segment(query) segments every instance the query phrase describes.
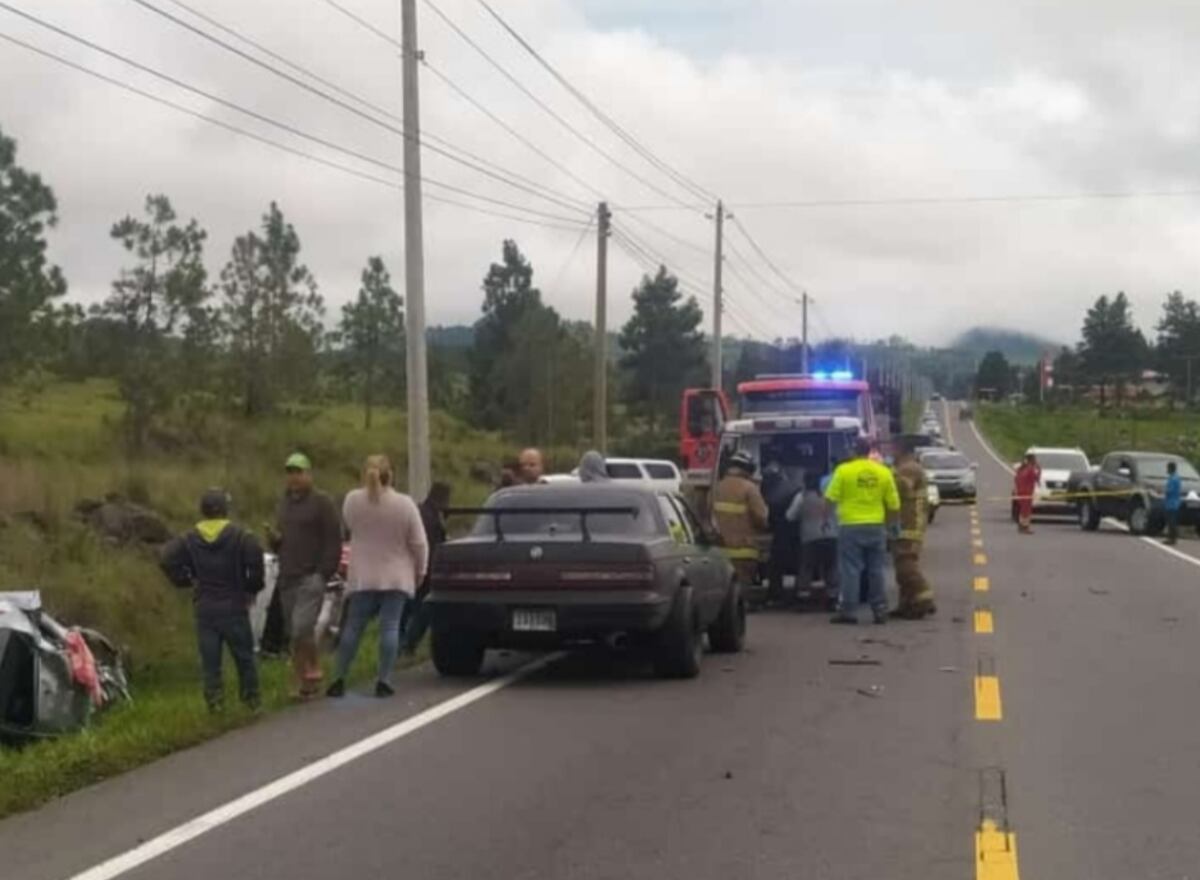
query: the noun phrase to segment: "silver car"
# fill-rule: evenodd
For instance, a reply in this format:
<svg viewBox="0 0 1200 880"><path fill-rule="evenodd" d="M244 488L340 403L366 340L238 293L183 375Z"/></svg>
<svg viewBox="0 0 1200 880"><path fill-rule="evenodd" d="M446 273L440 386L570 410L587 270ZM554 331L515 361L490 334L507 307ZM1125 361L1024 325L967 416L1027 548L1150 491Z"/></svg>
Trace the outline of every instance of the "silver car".
<svg viewBox="0 0 1200 880"><path fill-rule="evenodd" d="M931 483L938 488L941 498L956 498L974 500L977 494L976 465L960 453L948 450L926 451L919 460Z"/></svg>

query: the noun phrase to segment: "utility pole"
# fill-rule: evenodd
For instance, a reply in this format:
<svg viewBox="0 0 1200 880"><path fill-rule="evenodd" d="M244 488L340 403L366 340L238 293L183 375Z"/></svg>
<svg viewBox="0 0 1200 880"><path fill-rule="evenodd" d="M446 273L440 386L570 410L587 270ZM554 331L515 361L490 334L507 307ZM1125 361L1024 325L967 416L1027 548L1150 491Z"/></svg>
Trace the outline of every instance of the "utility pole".
<svg viewBox="0 0 1200 880"><path fill-rule="evenodd" d="M808 310L809 298L807 292L804 292L800 300L802 307L802 341L801 364L801 373L806 375L809 374Z"/></svg>
<svg viewBox="0 0 1200 880"><path fill-rule="evenodd" d="M402 0L402 73L403 95L405 231L405 292L406 300L408 485L409 494L418 499L425 498L430 487L429 403L428 396L425 322L423 231L421 174L419 90L418 73L420 56L418 51L416 0Z"/></svg>
<svg viewBox="0 0 1200 880"><path fill-rule="evenodd" d="M598 207L597 220L598 237L597 242L597 279L595 325L595 358L593 428L593 442L596 449L602 453L607 452L607 373L608 369L607 354L607 246L611 216L606 202L601 202Z"/></svg>
<svg viewBox="0 0 1200 880"><path fill-rule="evenodd" d="M723 202L718 199L715 217L715 245L713 306L712 377L711 384L714 389L719 390L723 388L722 338L723 285L722 281L723 265L723 228L725 216Z"/></svg>

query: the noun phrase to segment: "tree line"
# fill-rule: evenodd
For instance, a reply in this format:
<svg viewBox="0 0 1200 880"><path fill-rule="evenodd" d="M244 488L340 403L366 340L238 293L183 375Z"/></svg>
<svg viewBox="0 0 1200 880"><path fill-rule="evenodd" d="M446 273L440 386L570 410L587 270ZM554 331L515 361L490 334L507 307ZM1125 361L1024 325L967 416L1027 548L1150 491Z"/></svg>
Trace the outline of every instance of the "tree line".
<svg viewBox="0 0 1200 880"><path fill-rule="evenodd" d="M292 402L360 402L367 428L377 406L403 404L405 374L404 303L381 256L368 256L357 292L331 318L316 278L303 262L300 235L275 201L267 207L258 226L235 238L219 275L210 278L205 259L208 234L195 218L183 219L166 194L148 195L140 213L117 218L107 234L127 258L104 300L87 307L68 298L68 280L47 256L47 235L57 221L57 201L49 184L17 164L16 143L0 131L0 339L0 386L32 394L50 377L114 379L125 403L124 436L128 453L137 454L154 445L157 425L176 415L197 422L216 409L250 420L265 416ZM483 305L467 346L429 346L431 403L480 428L502 430L533 444L578 444L589 435L594 371L594 336L591 324L566 319L542 298L531 264L514 240L503 241L500 260L490 265L482 280ZM663 267L633 290L634 313L610 344L615 433L630 444L667 443L683 387L704 382L708 370L700 306L680 292L677 279Z"/></svg>
<svg viewBox="0 0 1200 880"><path fill-rule="evenodd" d="M1051 359L1054 387L1050 396L1056 400L1072 400L1094 387L1102 405L1108 403L1110 391L1118 404L1126 399L1128 386L1137 382L1146 371L1153 371L1167 377L1175 400L1193 403L1200 380L1200 303L1175 290L1165 297L1153 340L1149 339L1135 323L1129 299L1124 292L1100 296L1088 310L1083 319L1079 341L1074 347L1062 346ZM1040 395L1038 370L1022 371L1009 363L1002 353L987 352L979 366L975 384L977 390L985 389L1000 395L1022 392L1029 398Z"/></svg>

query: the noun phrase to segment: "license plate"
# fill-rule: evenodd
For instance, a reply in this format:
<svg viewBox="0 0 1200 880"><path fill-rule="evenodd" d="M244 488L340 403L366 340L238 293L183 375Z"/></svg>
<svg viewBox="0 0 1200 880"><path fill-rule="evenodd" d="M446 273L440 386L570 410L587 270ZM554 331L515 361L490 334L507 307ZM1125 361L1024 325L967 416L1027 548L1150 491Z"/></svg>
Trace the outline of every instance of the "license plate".
<svg viewBox="0 0 1200 880"><path fill-rule="evenodd" d="M557 628L556 613L553 609L517 609L512 612L512 630L522 632L555 632Z"/></svg>

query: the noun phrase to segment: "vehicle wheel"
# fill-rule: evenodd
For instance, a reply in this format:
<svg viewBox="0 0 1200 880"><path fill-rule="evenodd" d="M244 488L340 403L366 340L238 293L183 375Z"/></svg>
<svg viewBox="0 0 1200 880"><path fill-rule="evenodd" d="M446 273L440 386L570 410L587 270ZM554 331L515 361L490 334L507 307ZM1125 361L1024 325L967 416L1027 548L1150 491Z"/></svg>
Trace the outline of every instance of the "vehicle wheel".
<svg viewBox="0 0 1200 880"><path fill-rule="evenodd" d="M719 616L708 629L709 644L714 652L723 653L739 653L745 645L746 625L746 608L739 583L735 580L731 584L729 594L724 602Z"/></svg>
<svg viewBox="0 0 1200 880"><path fill-rule="evenodd" d="M1078 516L1081 529L1085 531L1095 531L1099 528L1100 522L1100 515L1093 501L1088 498L1084 498L1079 502L1078 509Z"/></svg>
<svg viewBox="0 0 1200 880"><path fill-rule="evenodd" d="M691 588L681 588L677 595L671 613L658 636L654 654L655 671L661 676L672 678L694 678L699 674L703 650L703 642L697 623Z"/></svg>
<svg viewBox="0 0 1200 880"><path fill-rule="evenodd" d="M1146 535L1150 530L1151 525L1149 512L1143 504L1139 501L1135 501L1131 507L1129 513L1128 522L1130 533L1136 536Z"/></svg>
<svg viewBox="0 0 1200 880"><path fill-rule="evenodd" d="M434 665L439 674L445 677L464 677L478 675L484 658L485 647L481 639L475 636L451 630L441 630L435 628L432 633L431 642L431 652Z"/></svg>

